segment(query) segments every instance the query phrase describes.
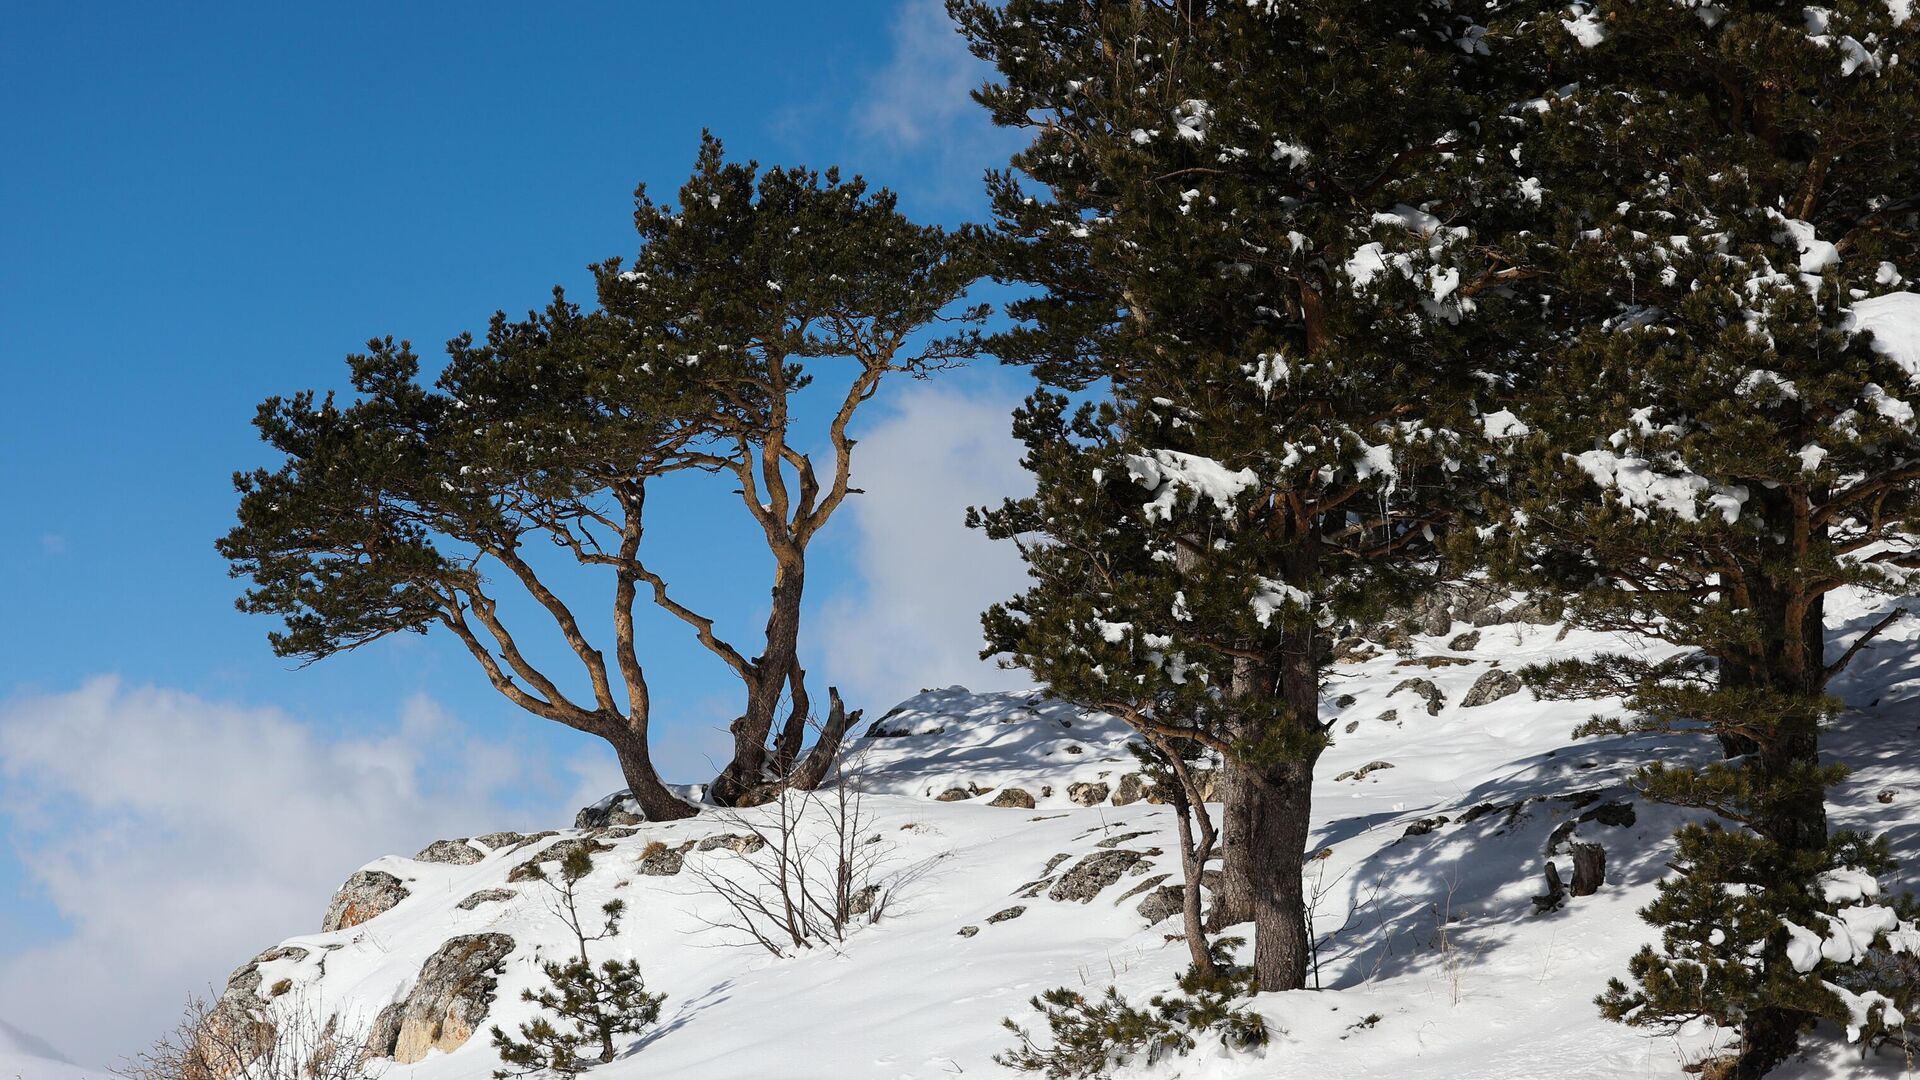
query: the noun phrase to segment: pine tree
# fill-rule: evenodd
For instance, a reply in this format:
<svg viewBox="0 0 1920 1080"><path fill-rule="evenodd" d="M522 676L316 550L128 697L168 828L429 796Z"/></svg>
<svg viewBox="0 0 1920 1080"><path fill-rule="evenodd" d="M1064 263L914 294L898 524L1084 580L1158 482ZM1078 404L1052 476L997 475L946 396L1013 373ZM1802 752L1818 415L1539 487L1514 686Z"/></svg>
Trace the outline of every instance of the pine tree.
<svg viewBox="0 0 1920 1080"><path fill-rule="evenodd" d="M546 1071L565 1076L577 1075L594 1064L613 1061L617 1035L641 1032L657 1021L665 995L647 993L637 961L604 960L596 969L589 954L588 943L616 937L625 908L623 900L610 900L601 908L601 929L589 935L579 905L578 885L593 871L591 856L585 848L574 848L562 859L559 882L547 877L536 863L532 874L553 888L555 913L576 939L577 955L562 961L547 961L541 965L549 985L541 990L524 989L522 999L537 1005L546 1013L522 1024L517 1039L496 1025L491 1029L493 1044L502 1062L515 1068L494 1072L496 1080ZM599 1050L596 1057L584 1056L583 1051Z"/></svg>
<svg viewBox="0 0 1920 1080"><path fill-rule="evenodd" d="M994 342L1003 359L1030 366L1054 390L1035 393L1015 419L1038 492L973 518L994 537L1019 538L1036 585L986 614L989 647L1031 670L1055 695L1110 712L1157 738L1194 740L1225 759L1225 895L1216 924L1253 918L1259 986L1270 990L1303 986L1309 959L1302 880L1312 769L1329 739L1318 693L1336 622L1367 612L1431 567L1433 537L1448 524L1463 468L1454 433L1516 268L1476 237L1476 220L1507 213L1522 194L1480 117L1487 45L1467 6L1404 0L1326 4L1015 0L1002 4L950 2L976 53L997 65L1000 81L976 93L999 124L1032 130L1033 142L988 182L1002 244L1000 276L1038 289L1009 308L1018 325Z"/></svg>
<svg viewBox="0 0 1920 1080"><path fill-rule="evenodd" d="M1702 1014L1742 1027L1737 1076L1759 1076L1788 1055L1805 1023L1838 1010L1837 998L1788 962L1786 924L1818 901L1817 878L1865 857L1857 838L1828 838L1823 793L1839 771L1819 759L1819 729L1835 708L1826 687L1900 611L1862 632L1836 657L1825 650L1824 598L1840 587L1906 593L1906 569L1920 564L1907 534L1920 522L1920 445L1907 395L1920 365L1920 296L1902 289L1920 266L1920 160L1910 147L1920 88L1908 56L1920 56L1920 27L1901 6L1863 0L1816 8L1772 3L1584 4L1532 23L1541 90L1502 121L1529 128L1518 166L1543 203L1539 228L1510 242L1532 270L1547 341L1519 372L1519 397L1487 430L1515 470L1512 488L1489 488L1490 520L1472 544L1512 582L1566 595L1571 619L1591 627L1631 631L1678 647L1668 659L1619 655L1554 665L1533 675L1544 692L1624 697L1627 716L1594 729L1691 730L1714 735L1730 762L1648 769L1640 780L1648 797L1711 811L1732 826L1691 825L1680 836L1682 870L1645 914L1666 933L1665 951L1635 960L1636 992L1619 986L1602 1000L1608 1016L1653 1025ZM1704 928L1724 907L1762 905L1711 942ZM1763 896L1734 900L1749 885L1765 885Z"/></svg>
<svg viewBox="0 0 1920 1080"><path fill-rule="evenodd" d="M283 617L286 629L269 637L277 654L312 662L399 632L444 631L462 643L500 694L532 714L608 740L643 813L658 821L693 813L660 782L647 744L652 704L635 623L635 605L648 602L682 624L744 687L732 757L707 794L722 805L751 800L770 788L818 784L850 720L836 697L813 751L802 758L812 705L799 655L808 548L852 493L852 419L890 377L923 376L972 356L983 311L960 300L982 268L973 231L916 225L899 212L893 194L829 173L730 163L710 136L674 206L637 194L638 256L595 267L599 309L585 312L556 289L553 304L518 321L496 312L484 340L454 339L444 369L429 382L409 344L381 338L349 361L355 400L303 393L261 405L255 424L284 464L237 475L240 522L219 544L235 575L252 579L240 608ZM758 645L737 646L656 570L643 543L647 494L668 474L719 474L733 490L771 562L770 605ZM810 385L831 397L815 439L798 430L793 398ZM575 588L592 574L602 583L609 627L579 618ZM526 618L566 643L563 672L532 648Z"/></svg>

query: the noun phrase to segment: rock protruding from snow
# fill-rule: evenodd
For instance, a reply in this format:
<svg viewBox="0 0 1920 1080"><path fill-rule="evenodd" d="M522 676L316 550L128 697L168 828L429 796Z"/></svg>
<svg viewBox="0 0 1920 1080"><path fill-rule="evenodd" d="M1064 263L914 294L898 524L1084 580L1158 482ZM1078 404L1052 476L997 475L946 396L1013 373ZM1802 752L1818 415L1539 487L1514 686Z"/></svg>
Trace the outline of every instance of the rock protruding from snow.
<svg viewBox="0 0 1920 1080"><path fill-rule="evenodd" d="M480 861L485 857L485 853L464 838L434 841L414 856L415 861L455 865L471 865Z"/></svg>
<svg viewBox="0 0 1920 1080"><path fill-rule="evenodd" d="M1075 783L1068 786L1068 799L1077 806L1088 807L1107 801L1110 789L1108 784L1096 781Z"/></svg>
<svg viewBox="0 0 1920 1080"><path fill-rule="evenodd" d="M1102 890L1116 881L1126 872L1146 857L1146 852L1124 849L1114 849L1095 852L1083 858L1058 879L1047 895L1050 899L1060 902L1088 903Z"/></svg>
<svg viewBox="0 0 1920 1080"><path fill-rule="evenodd" d="M390 873L374 870L361 870L350 876L331 900L321 928L324 933L359 925L389 910L409 896L409 891L398 877Z"/></svg>
<svg viewBox="0 0 1920 1080"><path fill-rule="evenodd" d="M1486 705L1516 693L1522 688L1522 682L1517 675L1499 668L1493 668L1482 674L1469 690L1461 703L1462 709Z"/></svg>
<svg viewBox="0 0 1920 1080"><path fill-rule="evenodd" d="M1037 806L1032 794L1024 789L1016 787L1002 788L989 803L989 807L1033 809Z"/></svg>
<svg viewBox="0 0 1920 1080"><path fill-rule="evenodd" d="M1425 701L1428 714L1437 716L1443 709L1445 700L1444 695L1432 680L1425 678L1410 678L1401 681L1389 692L1389 696L1405 691L1411 692Z"/></svg>
<svg viewBox="0 0 1920 1080"><path fill-rule="evenodd" d="M612 845L600 842L590 837L572 837L555 842L514 868L507 876L507 881L511 883L535 879L542 874L538 864L550 862L559 863L576 850L583 850L590 855L611 849Z"/></svg>
<svg viewBox="0 0 1920 1080"><path fill-rule="evenodd" d="M477 891L468 896L456 905L458 909L471 911L486 903L501 902L513 899L517 894L514 890L503 888L491 888Z"/></svg>
<svg viewBox="0 0 1920 1080"><path fill-rule="evenodd" d="M505 959L515 948L514 938L499 932L454 936L428 958L411 990L399 1001L382 1012L369 1039L368 1052L405 1064L417 1063L434 1050L449 1052L462 1046L482 1024L493 1001Z"/></svg>

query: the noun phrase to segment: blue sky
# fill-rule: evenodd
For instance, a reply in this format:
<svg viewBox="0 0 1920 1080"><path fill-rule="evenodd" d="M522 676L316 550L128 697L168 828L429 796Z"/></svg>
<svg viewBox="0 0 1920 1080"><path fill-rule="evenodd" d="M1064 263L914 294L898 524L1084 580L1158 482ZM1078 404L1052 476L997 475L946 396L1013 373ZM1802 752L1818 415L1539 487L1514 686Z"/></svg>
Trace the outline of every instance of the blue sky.
<svg viewBox="0 0 1920 1080"><path fill-rule="evenodd" d="M442 640L405 639L299 671L268 653L266 618L242 616L213 541L232 519L231 471L267 461L248 421L266 395L344 383L342 357L375 333L409 337L426 352L500 308L524 311L560 282L586 298L587 262L632 251L631 194L638 181L669 193L688 172L702 127L722 136L732 157L845 167L898 190L915 217L952 223L982 215L979 176L1012 146L963 95L982 76L930 0L838 0L834 4L378 5L35 5L13 9L0 44L0 373L0 852L0 1017L93 1061L140 1046L183 994L318 918L330 886L359 863L438 829L545 823L618 775L596 744L514 712ZM884 397L864 423L867 497L835 522L814 574L813 671L877 713L923 684L1018 680L975 662L975 611L1017 583L1017 565L957 527L962 507L1019 487L1004 415L1023 380L988 364ZM655 527L671 577L728 625L747 626L764 594L736 505L686 492ZM679 779L702 779L734 700L723 672L672 623L657 623L650 654L665 768ZM106 995L107 1037L82 1036L62 1018L81 994ZM183 931L225 881L234 913ZM52 993L41 976L56 964L72 974Z"/></svg>

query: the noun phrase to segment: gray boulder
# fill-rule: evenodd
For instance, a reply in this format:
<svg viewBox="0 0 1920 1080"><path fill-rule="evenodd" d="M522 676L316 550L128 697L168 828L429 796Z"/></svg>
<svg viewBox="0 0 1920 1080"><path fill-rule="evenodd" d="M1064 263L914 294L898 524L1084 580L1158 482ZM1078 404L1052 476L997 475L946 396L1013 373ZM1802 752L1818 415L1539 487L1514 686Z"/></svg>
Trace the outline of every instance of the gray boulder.
<svg viewBox="0 0 1920 1080"><path fill-rule="evenodd" d="M474 892L458 903L456 907L461 910L473 910L486 903L507 901L513 898L518 894L513 890L504 888L493 888Z"/></svg>
<svg viewBox="0 0 1920 1080"><path fill-rule="evenodd" d="M1047 894L1053 901L1087 903L1146 857L1146 852L1124 849L1114 849L1093 853L1083 858L1059 878Z"/></svg>
<svg viewBox="0 0 1920 1080"><path fill-rule="evenodd" d="M1023 789L1015 787L1008 787L1000 790L988 805L994 807L1032 809L1036 808L1036 802L1033 796Z"/></svg>
<svg viewBox="0 0 1920 1080"><path fill-rule="evenodd" d="M415 861L457 865L469 865L479 862L485 857L485 853L475 847L465 838L434 841L414 856Z"/></svg>
<svg viewBox="0 0 1920 1080"><path fill-rule="evenodd" d="M1401 681L1389 692L1389 696L1404 691L1410 691L1424 700L1429 715L1438 715L1443 709L1445 700L1444 695L1430 679L1422 678L1410 678Z"/></svg>
<svg viewBox="0 0 1920 1080"><path fill-rule="evenodd" d="M496 994L499 973L516 944L510 936L496 932L454 937L428 958L413 986L401 1000L382 1010L366 1045L370 1055L388 1057L400 1064L418 1063L435 1050L450 1052L465 1044L484 1022Z"/></svg>
<svg viewBox="0 0 1920 1080"><path fill-rule="evenodd" d="M1149 794L1149 784L1141 772L1130 772L1120 778L1111 798L1112 805L1119 806L1129 805L1146 799Z"/></svg>
<svg viewBox="0 0 1920 1080"><path fill-rule="evenodd" d="M1517 675L1499 668L1493 668L1483 674L1471 687L1462 701L1462 708L1468 708L1482 706L1514 694L1522 688L1522 682Z"/></svg>
<svg viewBox="0 0 1920 1080"><path fill-rule="evenodd" d="M395 875L381 871L363 870L352 874L333 897L323 920L322 932L330 932L355 926L386 912L410 895L409 891Z"/></svg>
<svg viewBox="0 0 1920 1080"><path fill-rule="evenodd" d="M724 849L740 854L747 854L757 851L766 846L766 841L757 834L719 834L703 838L696 843L695 850L702 852Z"/></svg>
<svg viewBox="0 0 1920 1080"><path fill-rule="evenodd" d="M1147 921L1147 925L1152 926L1168 918L1182 913L1184 901L1184 885L1175 884L1161 886L1150 891L1138 906L1137 911Z"/></svg>
<svg viewBox="0 0 1920 1080"><path fill-rule="evenodd" d="M1068 785L1068 799L1076 805L1084 807L1090 807L1106 801L1110 792L1109 786L1103 782L1079 782Z"/></svg>

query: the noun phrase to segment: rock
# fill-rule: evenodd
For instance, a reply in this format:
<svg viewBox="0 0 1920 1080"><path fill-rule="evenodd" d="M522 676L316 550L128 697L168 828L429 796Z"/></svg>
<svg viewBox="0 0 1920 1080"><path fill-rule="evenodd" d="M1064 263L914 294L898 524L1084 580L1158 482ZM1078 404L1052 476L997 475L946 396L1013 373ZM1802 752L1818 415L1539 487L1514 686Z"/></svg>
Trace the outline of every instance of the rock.
<svg viewBox="0 0 1920 1080"><path fill-rule="evenodd" d="M980 929L977 925L967 925L960 928L957 932L958 936L965 938L969 938L978 934Z"/></svg>
<svg viewBox="0 0 1920 1080"><path fill-rule="evenodd" d="M1477 647L1481 639L1481 633L1478 629L1455 636L1447 645L1450 650L1457 651L1471 651Z"/></svg>
<svg viewBox="0 0 1920 1080"><path fill-rule="evenodd" d="M1526 600L1505 613L1504 617L1506 621L1536 625L1550 625L1561 621L1563 616L1562 605L1549 597Z"/></svg>
<svg viewBox="0 0 1920 1080"><path fill-rule="evenodd" d="M525 838L524 834L508 831L504 831L481 835L473 839L482 844L490 850L496 850L517 845Z"/></svg>
<svg viewBox="0 0 1920 1080"><path fill-rule="evenodd" d="M1086 807L1097 805L1107 800L1110 790L1109 786L1103 782L1079 782L1068 785L1068 799L1076 805Z"/></svg>
<svg viewBox="0 0 1920 1080"><path fill-rule="evenodd" d="M1085 753L1084 747L1074 744L1068 744L1062 749L1066 754L1073 755L1081 755Z"/></svg>
<svg viewBox="0 0 1920 1080"><path fill-rule="evenodd" d="M1382 760L1377 760L1368 763L1355 770L1344 772L1335 777L1335 782L1350 779L1358 781L1365 778L1373 772L1395 768L1392 763Z"/></svg>
<svg viewBox="0 0 1920 1080"><path fill-rule="evenodd" d="M485 903L506 901L514 898L517 894L514 890L503 888L493 888L477 891L471 894L456 905L460 910L473 910Z"/></svg>
<svg viewBox="0 0 1920 1080"><path fill-rule="evenodd" d="M1897 789L1890 787L1880 790L1876 795L1876 799L1879 803L1886 804L1891 804L1897 796Z"/></svg>
<svg viewBox="0 0 1920 1080"><path fill-rule="evenodd" d="M642 824L646 821L629 791L623 790L607 797L598 802L579 811L575 818L574 827L581 830Z"/></svg>
<svg viewBox="0 0 1920 1080"><path fill-rule="evenodd" d="M519 835L517 839L507 850L518 850L559 835L558 831L550 830L544 830L533 834Z"/></svg>
<svg viewBox="0 0 1920 1080"><path fill-rule="evenodd" d="M1349 639L1338 644L1332 659L1337 664L1361 663L1379 656L1379 650L1361 639Z"/></svg>
<svg viewBox="0 0 1920 1080"><path fill-rule="evenodd" d="M1182 913L1184 901L1184 885L1175 884L1162 886L1151 890L1137 908L1138 913L1145 918L1148 926L1154 925L1168 918Z"/></svg>
<svg viewBox="0 0 1920 1080"><path fill-rule="evenodd" d="M853 916L863 916L873 912L881 897L881 886L877 884L869 884L853 893L848 899L848 913Z"/></svg>
<svg viewBox="0 0 1920 1080"><path fill-rule="evenodd" d="M409 891L395 875L381 871L363 870L352 874L333 897L323 921L322 933L348 928L365 922L389 910L410 895Z"/></svg>
<svg viewBox="0 0 1920 1080"><path fill-rule="evenodd" d="M1163 883L1172 876L1168 873L1161 873L1146 877L1146 879L1132 887L1115 899L1114 904L1117 906Z"/></svg>
<svg viewBox="0 0 1920 1080"><path fill-rule="evenodd" d="M1389 709L1382 712L1376 719L1382 723L1392 723L1398 726L1400 722L1398 718L1398 713L1397 709Z"/></svg>
<svg viewBox="0 0 1920 1080"><path fill-rule="evenodd" d="M1402 838L1412 837L1430 834L1442 826L1448 823L1450 819L1445 814L1418 820L1408 825Z"/></svg>
<svg viewBox="0 0 1920 1080"><path fill-rule="evenodd" d="M1410 678L1397 683L1389 693L1389 697L1404 690L1414 693L1426 702L1426 709L1429 715L1438 715L1443 709L1445 700L1444 695L1430 679L1422 678Z"/></svg>
<svg viewBox="0 0 1920 1080"><path fill-rule="evenodd" d="M936 797L936 801L947 802L962 801L973 797L973 792L965 788L955 787L944 791Z"/></svg>
<svg viewBox="0 0 1920 1080"><path fill-rule="evenodd" d="M511 937L500 932L458 936L447 941L424 964L417 980L401 1002L393 1029L393 1042L384 1055L403 1065L418 1062L434 1050L450 1052L462 1046L482 1024L495 997L497 978L516 943Z"/></svg>
<svg viewBox="0 0 1920 1080"><path fill-rule="evenodd" d="M995 924L1017 918L1027 910L1024 905L1015 905L1004 909L989 916L986 921L990 924Z"/></svg>
<svg viewBox="0 0 1920 1080"><path fill-rule="evenodd" d="M518 865L508 874L507 881L511 883L535 879L541 875L537 865L548 862L559 862L576 850L585 850L589 855L612 849L612 845L587 837L575 837L561 840L550 845L537 854Z"/></svg>
<svg viewBox="0 0 1920 1080"><path fill-rule="evenodd" d="M1405 659L1396 663L1394 667L1420 667L1432 669L1456 666L1469 665L1475 662L1471 658L1435 655L1425 657Z"/></svg>
<svg viewBox="0 0 1920 1080"><path fill-rule="evenodd" d="M1123 806L1142 801L1149 793L1149 784L1141 772L1130 772L1120 778L1111 798L1112 806Z"/></svg>
<svg viewBox="0 0 1920 1080"><path fill-rule="evenodd" d="M1420 633L1430 636L1436 636L1447 633L1452 627L1454 619L1446 604L1442 603L1430 609L1420 616L1415 628Z"/></svg>
<svg viewBox="0 0 1920 1080"><path fill-rule="evenodd" d="M1122 849L1094 852L1083 858L1058 879L1047 895L1050 899L1060 902L1074 902L1087 903L1102 890L1113 883L1145 857L1145 852Z"/></svg>
<svg viewBox="0 0 1920 1080"><path fill-rule="evenodd" d="M1042 871L1042 876L1050 876L1063 863L1072 858L1071 853L1057 853L1049 858Z"/></svg>
<svg viewBox="0 0 1920 1080"><path fill-rule="evenodd" d="M1350 707L1356 702L1357 698L1352 694L1342 694L1336 698L1334 703L1336 708L1343 709Z"/></svg>
<svg viewBox="0 0 1920 1080"><path fill-rule="evenodd" d="M434 841L414 856L415 861L458 865L469 865L479 862L485 857L485 853L476 848L465 838Z"/></svg>
<svg viewBox="0 0 1920 1080"><path fill-rule="evenodd" d="M1462 701L1461 706L1465 709L1488 704L1514 694L1522 688L1522 682L1517 675L1499 668L1493 668L1483 674L1472 686Z"/></svg>
<svg viewBox="0 0 1920 1080"><path fill-rule="evenodd" d="M1147 831L1132 831L1108 837L1096 843L1096 847L1104 849L1114 848L1126 841L1151 834Z"/></svg>
<svg viewBox="0 0 1920 1080"><path fill-rule="evenodd" d="M994 807L1032 809L1037 805L1033 796L1023 789L1015 787L1008 787L1000 790L987 805Z"/></svg>
<svg viewBox="0 0 1920 1080"><path fill-rule="evenodd" d="M747 854L757 851L766 846L766 841L757 834L718 834L701 839L695 846L695 850L705 852L724 848L738 854Z"/></svg>
<svg viewBox="0 0 1920 1080"><path fill-rule="evenodd" d="M1355 720L1347 723L1344 728L1344 731L1349 734L1358 730L1361 721Z"/></svg>
<svg viewBox="0 0 1920 1080"><path fill-rule="evenodd" d="M643 875L652 876L671 876L679 874L684 866L684 848L678 849L672 848L656 841L640 859L637 864L638 872Z"/></svg>
<svg viewBox="0 0 1920 1080"><path fill-rule="evenodd" d="M1627 802L1610 802L1584 814L1580 820L1590 820L1612 827L1630 827L1637 823L1637 814L1632 804Z"/></svg>

